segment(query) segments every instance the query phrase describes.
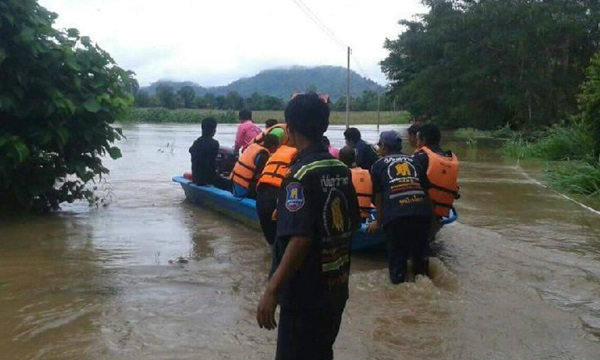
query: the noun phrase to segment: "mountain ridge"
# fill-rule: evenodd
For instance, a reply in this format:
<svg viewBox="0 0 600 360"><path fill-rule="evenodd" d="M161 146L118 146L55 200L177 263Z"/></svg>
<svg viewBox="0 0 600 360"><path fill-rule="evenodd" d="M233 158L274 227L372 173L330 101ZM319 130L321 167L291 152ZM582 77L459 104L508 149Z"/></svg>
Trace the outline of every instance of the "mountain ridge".
<svg viewBox="0 0 600 360"><path fill-rule="evenodd" d="M205 87L190 81L159 80L147 86L139 89L153 95L158 85L162 83L173 87L174 91L178 91L182 87L187 85L192 87L199 97L209 93L216 95L227 95L227 93L235 91L244 97L248 97L255 93L277 97L283 100L289 99L290 95L295 92L304 92L310 90L329 94L333 101L346 94L346 69L338 66L325 66L308 67L295 65L290 67L266 69L255 75L241 78L223 86ZM385 88L372 80L364 77L351 70L350 85L351 96L359 96L365 91L384 92Z"/></svg>

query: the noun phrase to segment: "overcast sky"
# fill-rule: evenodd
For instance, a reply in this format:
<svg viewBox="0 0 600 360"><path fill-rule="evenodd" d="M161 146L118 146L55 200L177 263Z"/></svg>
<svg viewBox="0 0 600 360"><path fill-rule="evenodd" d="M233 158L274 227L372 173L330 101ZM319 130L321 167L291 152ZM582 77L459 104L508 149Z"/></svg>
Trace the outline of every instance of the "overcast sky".
<svg viewBox="0 0 600 360"><path fill-rule="evenodd" d="M385 38L396 38L403 28L397 23L401 19L410 19L426 10L417 0L169 0L40 0L41 5L59 14L56 25L60 28L78 27L82 35L87 35L109 52L121 67L135 71L140 85L146 85L159 79L190 80L204 86L225 85L241 77L248 77L268 68L296 65L335 65L346 66L346 51L341 43L349 45L353 50L352 69L382 84L387 83L377 64L388 55L382 46ZM338 41L325 34L299 7L298 3L307 5L334 34Z"/></svg>

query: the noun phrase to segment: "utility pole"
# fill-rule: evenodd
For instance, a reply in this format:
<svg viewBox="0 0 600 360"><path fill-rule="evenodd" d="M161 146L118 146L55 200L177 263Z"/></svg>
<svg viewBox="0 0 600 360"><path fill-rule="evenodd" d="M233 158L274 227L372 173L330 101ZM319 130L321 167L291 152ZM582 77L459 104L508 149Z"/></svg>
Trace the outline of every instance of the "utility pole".
<svg viewBox="0 0 600 360"><path fill-rule="evenodd" d="M349 117L350 103L350 58L351 50L349 46L347 48L347 83L346 104L346 128L349 128L350 121Z"/></svg>

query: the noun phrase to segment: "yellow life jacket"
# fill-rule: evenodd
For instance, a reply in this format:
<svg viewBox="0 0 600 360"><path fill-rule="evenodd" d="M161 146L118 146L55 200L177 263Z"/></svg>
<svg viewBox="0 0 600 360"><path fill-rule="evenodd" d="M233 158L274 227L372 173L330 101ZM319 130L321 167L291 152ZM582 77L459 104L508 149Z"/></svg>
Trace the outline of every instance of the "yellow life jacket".
<svg viewBox="0 0 600 360"><path fill-rule="evenodd" d="M264 137L269 134L271 133L271 131L278 128L283 130L284 131L284 135L283 139L280 140L279 144L282 145L287 145L289 141L289 139L287 129L287 125L285 124L275 124L262 132L262 133L258 135L254 138L253 142L256 143L263 145L264 143Z"/></svg>
<svg viewBox="0 0 600 360"><path fill-rule="evenodd" d="M369 171L365 169L359 168L351 168L352 176L352 181L357 195L361 216L363 218L368 218L370 214L371 209L374 209L374 205L372 204L373 190L372 180Z"/></svg>
<svg viewBox="0 0 600 360"><path fill-rule="evenodd" d="M257 176L257 169L255 164L256 158L259 154L263 152L268 154L268 150L259 144L254 143L249 145L246 149L240 156L231 173L231 181L246 189L248 189Z"/></svg>
<svg viewBox="0 0 600 360"><path fill-rule="evenodd" d="M426 173L429 184L429 188L428 193L434 207L434 215L447 217L453 205L454 200L458 198L459 187L457 182L459 169L459 161L454 153L449 157L436 153L424 145L420 150L426 153L428 157L428 168Z"/></svg>
<svg viewBox="0 0 600 360"><path fill-rule="evenodd" d="M289 168L297 154L297 149L286 145L282 145L271 155L264 168L262 173L259 178L257 186L261 184L268 184L276 187L280 187L284 178L289 174Z"/></svg>

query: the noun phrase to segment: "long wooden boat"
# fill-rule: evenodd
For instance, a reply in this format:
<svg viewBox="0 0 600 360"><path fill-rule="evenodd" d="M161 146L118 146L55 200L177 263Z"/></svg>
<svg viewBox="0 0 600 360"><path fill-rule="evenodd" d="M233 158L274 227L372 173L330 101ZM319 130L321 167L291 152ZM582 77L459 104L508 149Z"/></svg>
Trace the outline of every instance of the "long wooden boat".
<svg viewBox="0 0 600 360"><path fill-rule="evenodd" d="M187 179L182 176L176 176L171 179L180 184L184 191L187 199L193 203L202 207L211 209L243 223L251 227L260 231L260 225L256 210L256 204L255 200L246 198L240 198L233 196L231 192L225 191L212 186L200 186ZM385 247L385 238L383 233L369 234L366 230L367 226L363 224L360 230L353 235L351 247L353 251L362 251L378 249ZM457 218L454 212L454 218L449 219L451 223Z"/></svg>

